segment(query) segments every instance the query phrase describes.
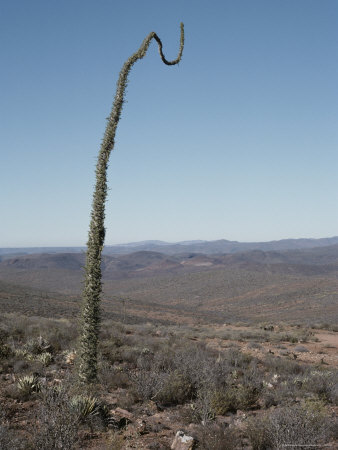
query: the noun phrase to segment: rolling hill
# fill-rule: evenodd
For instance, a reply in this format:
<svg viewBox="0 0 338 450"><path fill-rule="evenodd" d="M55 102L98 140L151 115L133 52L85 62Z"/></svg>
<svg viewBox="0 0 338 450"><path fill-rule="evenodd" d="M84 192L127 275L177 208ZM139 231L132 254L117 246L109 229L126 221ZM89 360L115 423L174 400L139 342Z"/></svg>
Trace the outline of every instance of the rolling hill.
<svg viewBox="0 0 338 450"><path fill-rule="evenodd" d="M336 322L338 317L338 245L283 251L265 251L259 250L230 254L208 254L187 252L171 255L156 252L142 251L114 256L104 255L102 265L104 286L103 305L106 314L119 314L122 304L127 308L129 320L156 320L173 323L195 320L220 322L277 320L309 322L317 321ZM58 309L72 314L79 309L85 259L84 253L53 253L25 255L7 258L0 262L0 280L2 284L1 306L5 311L30 310L29 302L33 302L32 311L44 311L44 315L55 310L53 299L57 299ZM7 291L15 292L14 297L6 296Z"/></svg>

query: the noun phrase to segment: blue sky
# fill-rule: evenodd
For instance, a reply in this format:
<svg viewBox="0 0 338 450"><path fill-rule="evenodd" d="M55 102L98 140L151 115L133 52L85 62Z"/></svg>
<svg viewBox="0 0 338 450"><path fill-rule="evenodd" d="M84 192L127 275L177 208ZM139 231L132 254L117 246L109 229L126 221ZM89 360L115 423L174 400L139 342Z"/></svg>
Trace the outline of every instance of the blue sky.
<svg viewBox="0 0 338 450"><path fill-rule="evenodd" d="M87 239L96 157L113 99L117 77L124 62L138 47L151 30L161 37L168 60L176 57L179 41L179 22L185 23L186 43L182 61L179 66L167 67L160 60L155 42L149 49L146 57L135 65L129 79L127 97L109 166L109 195L106 213L106 244L153 239L172 241L196 239L226 239L242 241L260 241L296 237L325 237L338 235L338 1L331 0L227 0L208 2L197 0L146 1L90 0L27 1L5 0L0 3L1 95L0 109L1 197L0 246L84 245Z"/></svg>

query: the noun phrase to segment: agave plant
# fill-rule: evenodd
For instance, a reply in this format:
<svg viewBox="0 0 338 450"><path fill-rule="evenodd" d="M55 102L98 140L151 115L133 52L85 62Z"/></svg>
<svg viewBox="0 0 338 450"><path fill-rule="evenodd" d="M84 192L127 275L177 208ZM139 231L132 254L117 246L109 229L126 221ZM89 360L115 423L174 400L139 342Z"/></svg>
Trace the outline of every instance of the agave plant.
<svg viewBox="0 0 338 450"><path fill-rule="evenodd" d="M184 28L181 22L180 47L178 57L172 61L168 61L165 57L162 50L162 42L156 33L152 32L146 37L138 51L133 54L124 64L119 76L115 98L101 146L96 167L96 184L93 196L91 219L90 223L86 257L84 290L83 294L82 325L79 354L79 376L81 380L87 383L95 381L97 377L97 351L100 322L100 297L102 289L101 257L105 236L104 220L105 216L105 205L107 193L107 171L110 154L114 147L116 130L121 115L129 73L133 65L145 56L150 44L153 39L157 42L161 59L166 65L177 65L181 59L184 45Z"/></svg>
<svg viewBox="0 0 338 450"><path fill-rule="evenodd" d="M49 352L45 352L40 354L36 357L36 360L40 362L46 367L50 365L53 360L53 357L51 353Z"/></svg>
<svg viewBox="0 0 338 450"><path fill-rule="evenodd" d="M24 348L25 351L34 355L38 355L41 354L45 352L50 352L51 350L51 346L48 341L41 336L38 336L40 337L30 339L25 345Z"/></svg>
<svg viewBox="0 0 338 450"><path fill-rule="evenodd" d="M28 398L32 393L36 393L40 391L41 389L41 385L37 376L33 375L27 375L18 379L17 383L17 387L20 394L23 398Z"/></svg>
<svg viewBox="0 0 338 450"><path fill-rule="evenodd" d="M95 397L88 395L81 394L73 397L70 402L70 406L72 411L74 411L78 418L78 420L83 421L88 418L93 417L99 414L101 404L99 400Z"/></svg>

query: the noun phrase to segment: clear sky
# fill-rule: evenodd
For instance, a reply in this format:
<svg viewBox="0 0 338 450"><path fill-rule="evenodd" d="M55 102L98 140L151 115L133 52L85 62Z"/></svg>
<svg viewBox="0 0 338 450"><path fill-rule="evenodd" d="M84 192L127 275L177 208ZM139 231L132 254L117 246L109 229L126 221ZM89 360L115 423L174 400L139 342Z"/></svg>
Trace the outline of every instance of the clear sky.
<svg viewBox="0 0 338 450"><path fill-rule="evenodd" d="M117 77L124 62L138 48L149 31L156 31L163 41L167 59L176 59L179 42L179 22L185 23L186 43L180 66L166 67L160 60L155 42L149 49L147 56L134 66L109 168L109 195L106 213L107 244L153 239L175 241L192 239L258 241L297 237L325 237L338 235L338 0L150 0L29 0L3 0L0 4L0 114L1 190L0 247L17 246L85 245L87 238L96 159L114 94Z"/></svg>

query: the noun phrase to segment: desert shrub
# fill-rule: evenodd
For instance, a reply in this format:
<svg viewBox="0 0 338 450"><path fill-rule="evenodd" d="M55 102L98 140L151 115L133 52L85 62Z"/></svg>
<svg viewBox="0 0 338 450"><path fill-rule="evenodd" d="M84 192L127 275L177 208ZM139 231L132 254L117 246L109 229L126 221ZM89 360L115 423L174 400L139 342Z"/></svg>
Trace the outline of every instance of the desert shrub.
<svg viewBox="0 0 338 450"><path fill-rule="evenodd" d="M272 371L281 375L293 375L302 374L307 370L304 366L295 361L279 357L270 356L270 355L265 358L264 363L265 367L270 371Z"/></svg>
<svg viewBox="0 0 338 450"><path fill-rule="evenodd" d="M255 406L259 397L260 390L257 387L249 385L239 385L237 389L236 396L236 405L237 409L242 410L247 410Z"/></svg>
<svg viewBox="0 0 338 450"><path fill-rule="evenodd" d="M142 368L129 373L130 380L131 380L135 389L137 395L139 399L143 401L153 399L159 394L165 384L165 380L168 375L163 373L160 373L156 371L143 369Z"/></svg>
<svg viewBox="0 0 338 450"><path fill-rule="evenodd" d="M256 340L261 342L270 340L269 339L270 333L266 332L258 331L252 331L246 330L248 331L243 331L239 333L239 339L240 341L251 340Z"/></svg>
<svg viewBox="0 0 338 450"><path fill-rule="evenodd" d="M234 450L239 448L240 440L240 436L238 430L228 428L226 425L209 424L205 426L200 426L196 433L197 441L197 449L206 450Z"/></svg>
<svg viewBox="0 0 338 450"><path fill-rule="evenodd" d="M136 362L140 352L137 348L133 347L131 342L130 337L122 335L118 333L111 334L109 338L101 342L100 341L99 350L102 358L109 362L111 364L118 363L122 363L123 361L130 362L136 364Z"/></svg>
<svg viewBox="0 0 338 450"><path fill-rule="evenodd" d="M305 346L301 345L297 345L294 349L295 352L309 352L309 351Z"/></svg>
<svg viewBox="0 0 338 450"><path fill-rule="evenodd" d="M97 398L90 395L81 394L75 396L71 398L69 403L70 409L74 412L76 416L78 421L83 422L87 419L95 416L99 415L100 409L101 404Z"/></svg>
<svg viewBox="0 0 338 450"><path fill-rule="evenodd" d="M215 390L212 395L211 400L211 409L215 414L220 415L224 415L229 412L235 412L238 410L247 410L253 407L256 403L258 399L259 395L259 391L256 387L248 385L241 385L236 386L229 386L228 388L221 390Z"/></svg>
<svg viewBox="0 0 338 450"><path fill-rule="evenodd" d="M237 409L237 391L235 387L229 387L228 389L220 390L216 390L212 392L210 402L210 408L213 413L217 415L224 415L228 412L235 412Z"/></svg>
<svg viewBox="0 0 338 450"><path fill-rule="evenodd" d="M9 429L9 427L4 424L0 424L0 446L1 450L14 450L12 449L19 450L23 450L27 448L26 444L27 444L24 440L19 438L13 431Z"/></svg>
<svg viewBox="0 0 338 450"><path fill-rule="evenodd" d="M39 426L35 434L34 439L35 448L39 449L50 450L60 449L67 450L72 450L78 439L79 417L78 411L71 407L71 397L62 389L50 389L43 392L42 401L39 411Z"/></svg>
<svg viewBox="0 0 338 450"><path fill-rule="evenodd" d="M240 351L236 349L231 348L225 353L225 357L229 364L234 368L246 369L249 366L250 362L254 359L250 355L243 353Z"/></svg>
<svg viewBox="0 0 338 450"><path fill-rule="evenodd" d="M273 411L269 416L265 415L248 420L246 430L247 435L254 450L278 449L289 446L295 446L302 449L310 449L315 445L319 446L328 442L332 434L332 424L330 418L321 410L314 408L310 408L306 405L301 406L296 405L292 407L280 408Z"/></svg>
<svg viewBox="0 0 338 450"><path fill-rule="evenodd" d="M122 450L125 446L125 442L124 437L115 430L111 430L109 433L108 444L109 446L109 450Z"/></svg>
<svg viewBox="0 0 338 450"><path fill-rule="evenodd" d="M204 347L192 346L187 346L175 352L173 360L174 367L188 380L196 391L204 385L210 386L224 382L231 370L231 366L226 359L218 360L209 352Z"/></svg>
<svg viewBox="0 0 338 450"><path fill-rule="evenodd" d="M338 372L325 371L315 370L311 370L306 376L301 379L301 385L303 390L313 393L323 400L328 402L337 403L337 398L336 392L338 385Z"/></svg>
<svg viewBox="0 0 338 450"><path fill-rule="evenodd" d="M305 447L309 446L313 448L313 444L319 445L328 441L330 437L330 431L331 425L327 416L320 411L319 412L314 409L310 410L296 405L295 407L276 410L270 417L270 424L273 444L276 449L291 444Z"/></svg>
<svg viewBox="0 0 338 450"><path fill-rule="evenodd" d="M28 340L23 349L26 353L33 355L40 355L43 353L48 352L52 353L52 348L49 342L41 336L36 337L38 338L33 338Z"/></svg>
<svg viewBox="0 0 338 450"><path fill-rule="evenodd" d="M99 379L100 384L107 390L119 388L126 388L130 386L130 381L127 375L121 366L115 366L110 364L105 361L100 362Z"/></svg>
<svg viewBox="0 0 338 450"><path fill-rule="evenodd" d="M290 333L280 333L276 335L275 334L274 341L281 341L286 342L295 343L299 342L299 338L297 335Z"/></svg>
<svg viewBox="0 0 338 450"><path fill-rule="evenodd" d="M262 349L262 347L259 343L255 342L251 341L253 342L249 342L248 344L248 348L253 349Z"/></svg>
<svg viewBox="0 0 338 450"><path fill-rule="evenodd" d="M201 423L204 425L208 424L215 419L215 413L213 409L212 399L214 392L210 389L205 386L198 390L196 397L193 403L191 403L189 410L185 410L185 419L190 419L190 422Z"/></svg>
<svg viewBox="0 0 338 450"><path fill-rule="evenodd" d="M9 426L8 420L6 420L6 417L4 405L0 404L0 450L23 450L28 447L25 445L28 443L23 440L19 438L14 431L11 430Z"/></svg>
<svg viewBox="0 0 338 450"><path fill-rule="evenodd" d="M312 328L318 329L322 329L331 331L338 332L338 325L334 324L324 323L325 322L321 323L317 323L313 325L312 324Z"/></svg>
<svg viewBox="0 0 338 450"><path fill-rule="evenodd" d="M22 400L26 400L34 393L38 393L41 389L41 385L39 380L37 376L33 375L27 375L18 379L17 384L17 389L19 396Z"/></svg>
<svg viewBox="0 0 338 450"><path fill-rule="evenodd" d="M166 377L164 381L163 386L159 392L155 397L156 400L167 404L182 404L193 397L194 393L194 388L190 380L186 378L183 374L176 370L177 371L172 372Z"/></svg>
<svg viewBox="0 0 338 450"><path fill-rule="evenodd" d="M45 367L49 366L52 362L53 361L53 357L51 353L49 352L44 352L36 356L37 361L40 361Z"/></svg>
<svg viewBox="0 0 338 450"><path fill-rule="evenodd" d="M64 319L60 319L52 326L50 326L46 332L46 336L54 351L61 351L75 346L76 341L78 336L78 332L76 324L70 321Z"/></svg>
<svg viewBox="0 0 338 450"><path fill-rule="evenodd" d="M261 416L253 417L248 420L246 424L246 434L248 438L253 450L267 450L272 449L272 440L270 430L269 428L270 426L269 418L266 414Z"/></svg>
<svg viewBox="0 0 338 450"><path fill-rule="evenodd" d="M119 349L120 360L126 363L127 363L133 367L137 367L137 361L140 355L140 349L136 347L126 346L124 346Z"/></svg>
<svg viewBox="0 0 338 450"><path fill-rule="evenodd" d="M9 333L6 331L8 330L0 329L0 360L7 358L12 355L12 351L9 345L7 345L7 340L9 336Z"/></svg>
<svg viewBox="0 0 338 450"><path fill-rule="evenodd" d="M12 355L12 351L10 347L7 344L3 343L0 340L0 360L3 359L5 359L11 356Z"/></svg>

